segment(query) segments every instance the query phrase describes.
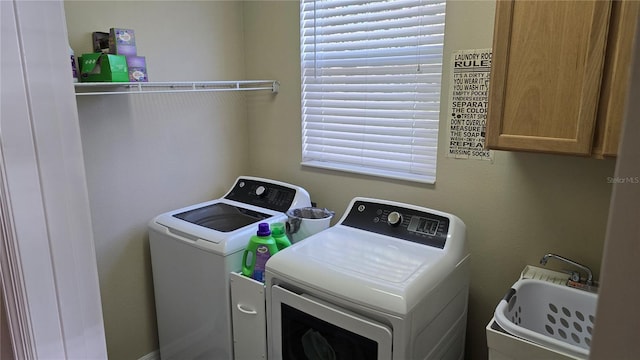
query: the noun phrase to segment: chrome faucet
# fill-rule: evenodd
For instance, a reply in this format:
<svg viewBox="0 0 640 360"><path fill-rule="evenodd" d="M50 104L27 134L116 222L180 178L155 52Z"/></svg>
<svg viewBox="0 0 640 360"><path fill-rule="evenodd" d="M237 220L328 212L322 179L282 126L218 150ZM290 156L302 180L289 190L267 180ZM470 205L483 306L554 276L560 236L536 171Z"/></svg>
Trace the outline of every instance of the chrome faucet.
<svg viewBox="0 0 640 360"><path fill-rule="evenodd" d="M583 270L587 273L586 285L591 286L593 285L593 275L591 270L586 266L561 256L554 254L551 253L544 255L540 261L540 264L544 265L548 262L549 258L554 258L561 261L568 263ZM570 272L571 276L571 280L579 282L580 278L579 274L575 272Z"/></svg>

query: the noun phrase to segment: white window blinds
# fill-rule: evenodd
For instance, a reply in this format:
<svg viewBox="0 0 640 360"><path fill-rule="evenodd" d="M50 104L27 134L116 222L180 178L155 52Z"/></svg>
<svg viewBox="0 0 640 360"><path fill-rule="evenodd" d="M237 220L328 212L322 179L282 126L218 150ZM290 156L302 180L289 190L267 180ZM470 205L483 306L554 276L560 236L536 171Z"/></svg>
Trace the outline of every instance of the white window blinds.
<svg viewBox="0 0 640 360"><path fill-rule="evenodd" d="M339 0L301 0L301 45L303 165L430 183L435 183L436 160L445 12L445 0L391 0L387 1Z"/></svg>

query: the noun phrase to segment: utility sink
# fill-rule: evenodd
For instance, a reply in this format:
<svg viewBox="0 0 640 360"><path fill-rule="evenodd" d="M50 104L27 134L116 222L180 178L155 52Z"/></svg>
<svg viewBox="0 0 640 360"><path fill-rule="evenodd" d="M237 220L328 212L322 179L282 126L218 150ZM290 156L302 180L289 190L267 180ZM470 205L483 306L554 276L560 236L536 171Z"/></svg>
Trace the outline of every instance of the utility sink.
<svg viewBox="0 0 640 360"><path fill-rule="evenodd" d="M522 278L515 283L496 308L494 316L495 322L510 335L527 340L537 345L541 348L548 349L556 353L567 355L571 358L585 359L588 357L594 325L597 300L597 294L553 282L533 279Z"/></svg>

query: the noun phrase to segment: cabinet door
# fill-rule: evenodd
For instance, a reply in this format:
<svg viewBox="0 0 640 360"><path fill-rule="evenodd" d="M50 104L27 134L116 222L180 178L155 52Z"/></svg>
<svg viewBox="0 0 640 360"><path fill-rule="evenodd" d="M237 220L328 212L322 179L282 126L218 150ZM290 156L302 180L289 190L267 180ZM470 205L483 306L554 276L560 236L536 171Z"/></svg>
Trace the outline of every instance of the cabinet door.
<svg viewBox="0 0 640 360"><path fill-rule="evenodd" d="M573 154L590 154L600 90L611 5L611 1L550 1L497 1L493 51L492 72L487 129L487 146L492 149L521 150Z"/></svg>
<svg viewBox="0 0 640 360"><path fill-rule="evenodd" d="M617 152L628 89L629 85L630 67L632 55L634 35L640 7L640 2L636 0L613 1L604 70L599 107L594 140L593 153L595 157L616 156Z"/></svg>
<svg viewBox="0 0 640 360"><path fill-rule="evenodd" d="M266 311L266 302L263 283L244 276L239 273L230 272L231 302L232 306L231 310L233 327L234 359L243 360L259 360L267 358L267 354Z"/></svg>

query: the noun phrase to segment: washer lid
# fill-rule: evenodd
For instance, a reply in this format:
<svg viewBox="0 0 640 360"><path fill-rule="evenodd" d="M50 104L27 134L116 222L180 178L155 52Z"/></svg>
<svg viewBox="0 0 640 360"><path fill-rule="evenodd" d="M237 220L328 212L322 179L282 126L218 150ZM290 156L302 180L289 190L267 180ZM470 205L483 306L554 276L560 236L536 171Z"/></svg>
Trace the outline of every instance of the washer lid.
<svg viewBox="0 0 640 360"><path fill-rule="evenodd" d="M360 304L399 314L405 314L445 276L452 271L459 260L453 261L440 249L344 226L337 225L301 241L271 257L267 264L267 270L283 281L302 284Z"/></svg>
<svg viewBox="0 0 640 360"><path fill-rule="evenodd" d="M424 246L417 246L405 241L399 241L381 236L373 236L367 233L365 238L359 234L343 238L340 231L334 231L326 234L319 240L307 242L302 242L302 246L296 250L299 256L308 256L320 264L329 265L346 272L352 272L368 278L372 281L392 282L401 286L406 282L421 268L436 260L441 254Z"/></svg>
<svg viewBox="0 0 640 360"><path fill-rule="evenodd" d="M228 204L222 203L214 203L209 205L174 214L173 217L201 226L214 230L225 232L230 232L265 219L271 216L267 214Z"/></svg>
<svg viewBox="0 0 640 360"><path fill-rule="evenodd" d="M250 236L256 232L259 222L273 222L286 220L286 215L278 212L232 201L225 199L217 199L160 214L151 221L165 228L164 232L170 233L175 236L189 242L197 242L201 241L218 244L222 247L225 254L229 251L236 251L245 247Z"/></svg>

